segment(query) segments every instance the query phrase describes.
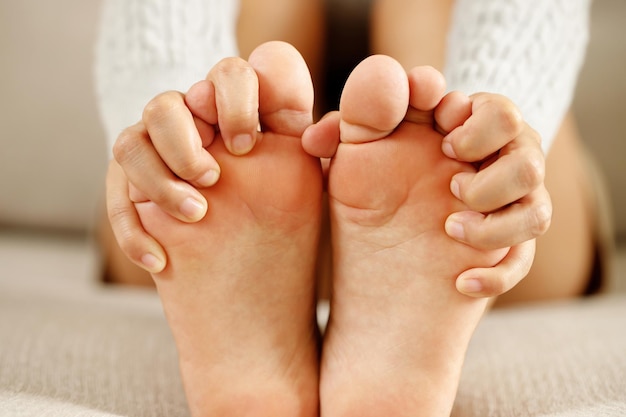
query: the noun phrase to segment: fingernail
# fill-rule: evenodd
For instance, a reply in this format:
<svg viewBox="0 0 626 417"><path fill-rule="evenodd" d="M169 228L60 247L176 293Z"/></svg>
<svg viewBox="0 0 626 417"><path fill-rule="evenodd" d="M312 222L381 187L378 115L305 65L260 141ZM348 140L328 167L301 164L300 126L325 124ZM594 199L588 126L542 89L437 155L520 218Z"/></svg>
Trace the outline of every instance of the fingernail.
<svg viewBox="0 0 626 417"><path fill-rule="evenodd" d="M204 187L209 187L213 185L218 181L220 174L216 169L209 169L208 171L197 180L198 184L199 184Z"/></svg>
<svg viewBox="0 0 626 417"><path fill-rule="evenodd" d="M204 215L206 210L204 204L197 200L193 198L189 197L184 200L180 207L181 213L191 221L196 221L201 219Z"/></svg>
<svg viewBox="0 0 626 417"><path fill-rule="evenodd" d="M444 154L450 158L455 159L457 159L457 156L450 142L444 141L442 144L442 150Z"/></svg>
<svg viewBox="0 0 626 417"><path fill-rule="evenodd" d="M461 200L460 191L460 187L458 182L457 182L454 178L451 180L450 189L452 193L457 199Z"/></svg>
<svg viewBox="0 0 626 417"><path fill-rule="evenodd" d="M453 238L461 241L465 239L465 234L463 225L459 222L452 220L448 220L445 225L446 232L449 236Z"/></svg>
<svg viewBox="0 0 626 417"><path fill-rule="evenodd" d="M253 143L251 135L247 134L241 134L235 136L232 140L232 148L234 153L238 155L242 155L247 153L253 148Z"/></svg>
<svg viewBox="0 0 626 417"><path fill-rule="evenodd" d="M148 254L143 255L141 259L142 264L147 271L153 273L157 273L162 271L164 267L164 261L151 253L146 253Z"/></svg>
<svg viewBox="0 0 626 417"><path fill-rule="evenodd" d="M469 294L475 294L483 292L483 286L479 279L471 278L467 278L469 279L464 279L457 282L457 290L462 293Z"/></svg>

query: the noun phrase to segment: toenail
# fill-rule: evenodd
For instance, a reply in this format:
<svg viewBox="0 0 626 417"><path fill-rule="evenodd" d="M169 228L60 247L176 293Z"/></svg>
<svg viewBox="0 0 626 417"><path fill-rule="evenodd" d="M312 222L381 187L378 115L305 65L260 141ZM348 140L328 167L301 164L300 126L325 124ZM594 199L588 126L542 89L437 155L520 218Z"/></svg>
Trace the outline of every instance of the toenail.
<svg viewBox="0 0 626 417"><path fill-rule="evenodd" d="M455 159L457 159L457 156L450 142L443 141L442 146L442 150L444 154L450 158Z"/></svg>
<svg viewBox="0 0 626 417"><path fill-rule="evenodd" d="M253 143L251 135L247 134L241 134L235 136L232 140L232 148L234 153L238 155L242 155L247 153L253 148Z"/></svg>
<svg viewBox="0 0 626 417"><path fill-rule="evenodd" d="M189 197L184 200L180 207L181 213L190 220L195 221L199 220L203 217L206 210L204 204L196 199Z"/></svg>

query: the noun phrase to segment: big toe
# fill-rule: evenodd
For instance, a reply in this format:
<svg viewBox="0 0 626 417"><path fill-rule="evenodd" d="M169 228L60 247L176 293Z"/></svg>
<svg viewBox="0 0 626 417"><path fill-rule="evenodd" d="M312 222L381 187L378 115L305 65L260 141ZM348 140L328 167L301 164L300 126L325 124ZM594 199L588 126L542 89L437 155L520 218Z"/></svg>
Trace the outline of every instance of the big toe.
<svg viewBox="0 0 626 417"><path fill-rule="evenodd" d="M354 69L345 83L340 102L340 127L341 143L361 143L373 141L386 137L396 128L405 117L409 103L409 83L407 74L401 65L392 58L382 55L374 55L365 59Z"/></svg>
<svg viewBox="0 0 626 417"><path fill-rule="evenodd" d="M312 122L314 96L311 76L305 61L299 52L290 44L279 41L272 41L263 44L256 48L250 56L248 61L257 74L259 82L259 112L260 122L264 130L291 136L301 136L303 132Z"/></svg>

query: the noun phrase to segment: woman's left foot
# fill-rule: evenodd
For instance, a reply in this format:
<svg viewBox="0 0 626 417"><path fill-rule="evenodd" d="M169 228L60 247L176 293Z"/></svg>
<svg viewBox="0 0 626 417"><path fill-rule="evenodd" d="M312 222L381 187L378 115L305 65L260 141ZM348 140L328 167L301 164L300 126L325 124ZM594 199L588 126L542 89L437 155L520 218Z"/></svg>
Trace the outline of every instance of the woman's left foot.
<svg viewBox="0 0 626 417"><path fill-rule="evenodd" d="M473 267L494 265L506 255L504 251L477 251L448 237L444 229L445 219L450 213L467 209L450 191L450 179L456 172L473 170L473 166L448 159L441 151L442 135L435 130L433 110L444 95L445 84L441 75L430 67L418 67L407 74L399 64L388 57L376 56L367 59L354 70L345 86L340 105L340 143L330 165L328 186L334 262L334 284L330 318L323 348L320 392L322 417L415 416L448 416L451 410L467 345L487 303L487 299L473 299L460 294L455 287L455 279L463 271Z"/></svg>

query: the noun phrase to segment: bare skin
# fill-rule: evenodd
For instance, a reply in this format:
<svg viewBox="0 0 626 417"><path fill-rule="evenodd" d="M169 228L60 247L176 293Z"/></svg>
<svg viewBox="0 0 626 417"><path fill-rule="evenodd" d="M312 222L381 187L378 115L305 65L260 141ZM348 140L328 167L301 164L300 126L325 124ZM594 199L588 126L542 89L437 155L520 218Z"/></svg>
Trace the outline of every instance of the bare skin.
<svg viewBox="0 0 626 417"><path fill-rule="evenodd" d="M448 189L453 174L475 171L472 166L448 158L441 151L442 134L435 130L434 109L444 95L443 77L431 67L419 67L406 74L401 65L386 56L373 56L361 63L350 76L343 91L339 114L332 115L307 131L303 139L306 149L327 151L333 147L328 141L332 131L338 132L340 142L330 162L328 185L334 262L334 285L330 318L323 350L320 390L322 416L411 416L418 410L422 416L448 416L453 403L467 344L487 305L487 299L466 297L455 289L455 279L464 269L495 266L506 254L508 250L480 251L449 238L443 228L447 215L467 208Z"/></svg>
<svg viewBox="0 0 626 417"><path fill-rule="evenodd" d="M567 219L563 217L538 247L539 253L529 276L533 277L518 293L513 287L526 275L534 253L530 244L526 244L516 259L492 273L488 284L476 296L497 296L513 289L511 294L501 300L501 304L534 300L544 292L546 281L555 283L543 298L559 298L579 295L588 280L588 273L567 276L555 272L570 264L558 261L565 252L568 259L581 260L579 271L589 271L592 257L590 245L579 245L580 239L573 239L571 232L576 231L576 236L592 236L594 232L593 211L589 189L585 185L587 176L584 166L570 161L580 160L581 154L575 126L565 122L555 140L555 144L548 158L548 172L561 172L565 175L549 174L545 184L552 191L555 207L568 207L572 204L583 201L576 212L566 209ZM403 0L382 1L375 0L372 9L372 46L376 52L393 56L407 69L418 64L428 64L443 69L445 41L452 0L437 2L407 2ZM288 7L280 6L284 0L271 0L264 2L265 7L257 14L258 2L244 0L237 33L240 48L245 54L264 40L274 38L289 40L302 52L313 73L313 79L320 79L323 31L322 7L319 0L302 1ZM159 252L158 244L140 228L123 192L130 165L122 164L123 170L111 169L109 175L109 219L103 219L101 230L107 279L112 282L152 285L150 275L141 269L148 266L140 262L147 252ZM466 240L471 244L482 247L493 229L505 230L513 225L524 224L537 208L531 204L522 205L525 209L502 216L499 223L474 218L468 224ZM141 190L156 202L159 195L165 198L164 207L179 205L187 195L194 195L192 190L166 192L162 185L164 180L153 174L154 185L144 185ZM170 167L179 178L187 179L176 166L194 167L199 171L188 173L192 180L204 174L205 164L197 164L194 152L187 152L187 156L172 155L170 159L178 159L177 163ZM330 277L329 258L323 253L329 253L327 229L323 227L318 269L321 277ZM492 178L506 178L506 174L524 176L524 172L514 172L515 167L523 167L526 155L519 153L518 163L509 163L504 171L494 168L487 168ZM476 188L463 183L460 188L463 194L480 194ZM257 124L253 119L242 124L244 131ZM406 38L423 39L428 37L429 42L405 42ZM483 183L482 195L489 194L490 183ZM573 174L582 178L574 184L568 180ZM328 290L327 280L320 280L320 288ZM421 7L427 7L432 11L427 14L419 13ZM292 24L275 24L277 19L288 21ZM145 166L145 161L135 159L137 166ZM473 142L478 145L484 142L477 136ZM543 230L537 229L533 234L540 235ZM275 14L276 10L282 10L280 15Z"/></svg>
<svg viewBox="0 0 626 417"><path fill-rule="evenodd" d="M302 151L300 136L311 121L313 101L311 80L303 60L292 47L281 43L270 43L255 50L248 63L259 77L259 111L263 132L258 134L254 150L245 156L234 156L226 148L219 134L207 149L216 159L221 167L221 179L214 187L199 189L210 203L210 210L201 221L191 224L175 219L152 202L137 202L136 208L145 230L159 241L168 254L167 268L153 276L178 348L182 376L192 416L316 416L318 412L318 365L317 332L315 325L315 284L313 274L321 208L322 180L319 161Z"/></svg>
<svg viewBox="0 0 626 417"><path fill-rule="evenodd" d="M584 160L584 151L574 116L570 110L564 119L546 159L545 185L550 194L554 210L553 220L549 230L537 238L536 254L526 249L521 256L535 258L532 262L519 260L518 265L529 269L528 274L509 268L498 271L501 279L492 281L493 287L483 289L486 296L499 296L494 306L499 307L539 300L550 300L577 297L584 293L590 278L597 227L594 217L597 209L594 203L594 194L590 186L590 174ZM373 52L393 56L407 69L419 65L431 65L443 72L445 62L446 40L454 0L442 0L435 3L425 0L374 0L372 10L372 34L371 41ZM488 225L489 221L472 221L467 230L471 243L477 242L496 228L507 231L512 224L524 222L524 216L510 216L508 220ZM491 178L505 178L507 171L511 173L517 163L511 163L507 168ZM483 183L484 190L501 188L494 184ZM463 184L464 194L475 192L468 184ZM428 42L406 42L405 39L428 39ZM475 146L480 146L481 140L476 136ZM490 207L487 212L497 207Z"/></svg>

